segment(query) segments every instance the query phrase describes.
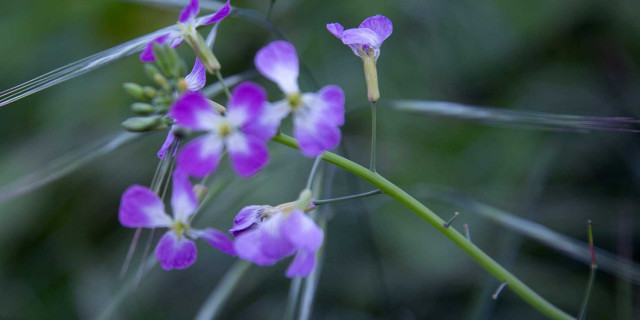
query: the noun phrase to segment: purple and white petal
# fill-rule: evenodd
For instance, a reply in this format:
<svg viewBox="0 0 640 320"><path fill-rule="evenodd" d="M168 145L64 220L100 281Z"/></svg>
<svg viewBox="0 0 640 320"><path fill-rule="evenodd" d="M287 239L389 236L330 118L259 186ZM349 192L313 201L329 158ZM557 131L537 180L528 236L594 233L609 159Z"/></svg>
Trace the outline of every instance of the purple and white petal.
<svg viewBox="0 0 640 320"><path fill-rule="evenodd" d="M159 241L156 247L155 252L156 257L161 263L162 268L166 270L177 269L184 269L192 265L195 261L197 257L197 250L194 242L188 239L183 236L179 237L172 231L167 231Z"/></svg>
<svg viewBox="0 0 640 320"><path fill-rule="evenodd" d="M126 227L136 228L143 227L149 228L166 227L172 225L172 219L166 214L164 205L159 197L153 192L149 188L138 185L131 186L123 193L119 209L119 220L122 225Z"/></svg>
<svg viewBox="0 0 640 320"><path fill-rule="evenodd" d="M202 17L202 18L198 19L198 20L196 24L198 25L196 26L207 25L218 22L222 20L227 17L231 10L230 3L230 1L227 1L216 13Z"/></svg>
<svg viewBox="0 0 640 320"><path fill-rule="evenodd" d="M353 28L353 29L344 30L342 38L343 43L349 45L366 45L371 47L375 49L379 48L382 43L376 32L370 29L366 28Z"/></svg>
<svg viewBox="0 0 640 320"><path fill-rule="evenodd" d="M226 254L232 255L236 255L233 242L226 234L218 230L212 228L208 228L203 230L197 230L191 229L189 234L195 238L201 238L208 242L210 245Z"/></svg>
<svg viewBox="0 0 640 320"><path fill-rule="evenodd" d="M260 212L266 208L266 206L253 205L251 206L247 206L241 209L234 219L233 227L229 231L233 236L237 237L241 234L247 231L254 229L261 220L261 216Z"/></svg>
<svg viewBox="0 0 640 320"><path fill-rule="evenodd" d="M298 114L294 115L294 136L298 141L301 152L306 156L311 157L315 157L319 155L323 152L331 149L339 144L341 137L341 133L338 127L326 118L320 113L314 112L310 112L305 114Z"/></svg>
<svg viewBox="0 0 640 320"><path fill-rule="evenodd" d="M232 95L227 108L226 117L235 127L242 127L245 123L253 122L261 116L266 103L266 92L262 87L252 82L247 81L240 84L234 88Z"/></svg>
<svg viewBox="0 0 640 320"><path fill-rule="evenodd" d="M383 41L391 35L393 30L393 26L391 20L384 16L380 15L376 15L366 19L360 24L359 28L367 28L373 30L377 35L380 41L380 46Z"/></svg>
<svg viewBox="0 0 640 320"><path fill-rule="evenodd" d="M322 88L315 96L315 98L310 106L316 113L319 112L326 121L335 125L340 126L344 125L344 119L345 109L344 111L345 98L343 90L339 87L334 85L329 85Z"/></svg>
<svg viewBox="0 0 640 320"><path fill-rule="evenodd" d="M174 129L175 126L172 126L168 133L164 143L163 144L157 154L158 158L163 159L166 155L168 150L171 146L175 140ZM177 153L177 148L174 152L171 156L175 156L176 151Z"/></svg>
<svg viewBox="0 0 640 320"><path fill-rule="evenodd" d="M206 72L205 67L198 57L195 60L194 66L191 72L185 77L185 81L187 85L187 90L193 92L198 91L204 87L206 83Z"/></svg>
<svg viewBox="0 0 640 320"><path fill-rule="evenodd" d="M286 236L290 242L299 249L309 251L316 251L322 244L324 236L322 229L316 225L312 219L299 210L295 210L289 217L284 220L280 227L281 228L280 232Z"/></svg>
<svg viewBox="0 0 640 320"><path fill-rule="evenodd" d="M150 62L155 61L155 56L153 52L153 47L154 43L163 44L168 42L170 46L174 47L174 48L181 44L184 39L179 32L171 32L160 36L152 40L148 43L143 51L139 56L142 62Z"/></svg>
<svg viewBox="0 0 640 320"><path fill-rule="evenodd" d="M209 131L215 128L215 125L221 117L203 94L199 92L187 92L182 95L174 104L168 114L180 125L195 130L202 130Z"/></svg>
<svg viewBox="0 0 640 320"><path fill-rule="evenodd" d="M260 249L263 255L269 258L278 259L278 260L291 255L295 253L297 249L295 245L291 243L286 235L281 232L282 228L281 226L284 222L286 218L281 213L273 216L261 224L257 230L259 233L259 238L258 238Z"/></svg>
<svg viewBox="0 0 640 320"><path fill-rule="evenodd" d="M199 0L191 0L187 6L180 13L178 21L181 23L184 23L196 17L199 11Z"/></svg>
<svg viewBox="0 0 640 320"><path fill-rule="evenodd" d="M306 277L312 272L315 265L315 252L311 252L303 250L299 250L294 259L286 271L285 275L290 278L297 277Z"/></svg>
<svg viewBox="0 0 640 320"><path fill-rule="evenodd" d="M198 201L187 173L179 169L174 172L172 181L173 187L171 199L171 203L175 220L185 223L187 222L189 217L195 212L198 206Z"/></svg>
<svg viewBox="0 0 640 320"><path fill-rule="evenodd" d="M213 134L208 134L195 139L182 148L177 157L177 162L178 170L183 171L192 176L201 178L217 169L223 149L223 141L217 136Z"/></svg>
<svg viewBox="0 0 640 320"><path fill-rule="evenodd" d="M239 132L235 132L226 139L226 144L232 166L238 175L245 178L251 177L265 167L268 162L269 156L265 141L252 136L245 135L244 133Z"/></svg>
<svg viewBox="0 0 640 320"><path fill-rule="evenodd" d="M239 257L245 260L251 261L258 265L266 266L275 264L280 259L278 258L269 257L263 254L260 241L261 237L261 233L259 229L255 229L241 234L234 242L234 250Z"/></svg>
<svg viewBox="0 0 640 320"><path fill-rule="evenodd" d="M282 120L285 117L289 114L290 110L289 103L285 100L283 100L272 104L266 103L260 116L253 121L248 122L243 125L241 131L247 135L255 137L263 141L268 141L275 136Z"/></svg>
<svg viewBox="0 0 640 320"><path fill-rule="evenodd" d="M293 45L285 41L275 41L258 51L255 57L255 63L256 67L261 74L272 81L276 83L285 94L294 94L299 92L298 82L299 68L299 63L297 54Z"/></svg>
<svg viewBox="0 0 640 320"><path fill-rule="evenodd" d="M327 30L331 33L336 37L341 40L342 40L342 35L344 31L344 27L339 23L331 23L326 25Z"/></svg>

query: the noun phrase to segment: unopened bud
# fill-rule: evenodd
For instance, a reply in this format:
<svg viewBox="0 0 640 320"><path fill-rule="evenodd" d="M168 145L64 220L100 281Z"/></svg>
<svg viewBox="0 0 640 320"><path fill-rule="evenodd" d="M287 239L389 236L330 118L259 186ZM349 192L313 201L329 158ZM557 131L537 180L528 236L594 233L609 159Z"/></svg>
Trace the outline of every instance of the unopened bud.
<svg viewBox="0 0 640 320"><path fill-rule="evenodd" d="M153 105L146 103L133 103L131 106L131 110L136 113L139 114L146 115L150 114L154 112L154 108Z"/></svg>
<svg viewBox="0 0 640 320"><path fill-rule="evenodd" d="M143 92L145 96L149 99L154 99L157 94L157 90L154 88L149 86L145 86L144 88L143 86Z"/></svg>
<svg viewBox="0 0 640 320"><path fill-rule="evenodd" d="M123 122L121 124L125 129L129 131L140 132L148 131L152 130L160 125L162 120L161 116L152 116L150 117L134 117L127 119Z"/></svg>
<svg viewBox="0 0 640 320"><path fill-rule="evenodd" d="M204 199L207 194L208 190L208 189L205 185L201 184L197 184L193 186L193 190L197 198L199 203L201 203Z"/></svg>
<svg viewBox="0 0 640 320"><path fill-rule="evenodd" d="M158 73L158 74L155 75L153 80L164 89L169 89L169 83L167 79L162 75Z"/></svg>
<svg viewBox="0 0 640 320"><path fill-rule="evenodd" d="M220 104L212 100L209 100L209 102L213 107L215 110L221 114L224 114L226 112L226 108Z"/></svg>
<svg viewBox="0 0 640 320"><path fill-rule="evenodd" d="M195 32L187 32L184 36L187 43L194 51L209 73L213 74L222 68L218 60L209 47L206 42L199 33L194 31Z"/></svg>
<svg viewBox="0 0 640 320"><path fill-rule="evenodd" d="M140 85L133 83L124 83L123 86L124 90L131 96L134 98L141 100L148 100L148 98L144 95L144 91L142 87Z"/></svg>
<svg viewBox="0 0 640 320"><path fill-rule="evenodd" d="M146 63L144 66L145 72L148 77L150 80L154 80L156 74L161 74L160 70L154 65L150 63Z"/></svg>

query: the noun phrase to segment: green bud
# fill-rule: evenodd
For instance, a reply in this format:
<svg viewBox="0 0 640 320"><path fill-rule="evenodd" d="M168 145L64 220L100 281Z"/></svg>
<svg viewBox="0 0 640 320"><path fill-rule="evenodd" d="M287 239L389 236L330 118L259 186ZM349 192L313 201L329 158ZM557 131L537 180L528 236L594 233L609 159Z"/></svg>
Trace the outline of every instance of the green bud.
<svg viewBox="0 0 640 320"><path fill-rule="evenodd" d="M153 52L156 59L156 63L160 68L161 71L166 75L171 75L172 71L171 64L169 56L168 51L169 46L165 44L161 45L157 43L153 43ZM158 75L154 75L154 81L157 76Z"/></svg>
<svg viewBox="0 0 640 320"><path fill-rule="evenodd" d="M205 185L201 184L197 184L193 186L193 190L197 198L199 203L201 203L207 195L208 189Z"/></svg>
<svg viewBox="0 0 640 320"><path fill-rule="evenodd" d="M177 78L181 76L183 72L184 63L180 57L177 52L173 47L167 46L166 49L168 65L170 69L170 73L169 73L172 78Z"/></svg>
<svg viewBox="0 0 640 320"><path fill-rule="evenodd" d="M134 98L141 100L148 100L148 99L144 94L143 88L139 85L134 83L124 83L123 86L124 90L131 96Z"/></svg>
<svg viewBox="0 0 640 320"><path fill-rule="evenodd" d="M154 81L160 86L164 89L168 89L170 88L168 80L162 75L158 73L154 77Z"/></svg>
<svg viewBox="0 0 640 320"><path fill-rule="evenodd" d="M126 130L136 132L141 132L153 130L162 126L163 118L160 116L152 116L148 117L133 117L128 119L121 123L121 124Z"/></svg>
<svg viewBox="0 0 640 320"><path fill-rule="evenodd" d="M192 48L209 73L213 74L222 68L218 60L209 47L206 42L198 32L194 31L186 34L184 34L185 38L185 42Z"/></svg>
<svg viewBox="0 0 640 320"><path fill-rule="evenodd" d="M139 103L133 103L131 106L131 110L136 113L139 114L146 115L150 114L154 112L154 106L150 104L146 103L142 103L138 102Z"/></svg>
<svg viewBox="0 0 640 320"><path fill-rule="evenodd" d="M160 70L152 63L147 63L145 64L144 65L144 69L145 73L148 77L150 80L154 80L156 74L161 74Z"/></svg>
<svg viewBox="0 0 640 320"><path fill-rule="evenodd" d="M149 86L145 86L144 88L143 86L143 92L145 96L149 99L153 99L157 94L157 90L154 88Z"/></svg>

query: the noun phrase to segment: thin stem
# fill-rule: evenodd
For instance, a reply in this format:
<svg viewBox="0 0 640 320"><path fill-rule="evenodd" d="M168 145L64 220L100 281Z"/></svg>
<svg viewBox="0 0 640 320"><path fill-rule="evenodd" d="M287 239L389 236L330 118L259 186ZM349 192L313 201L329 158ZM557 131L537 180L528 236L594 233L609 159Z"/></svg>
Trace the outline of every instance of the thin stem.
<svg viewBox="0 0 640 320"><path fill-rule="evenodd" d="M370 164L370 170L376 173L376 158L377 138L377 130L376 107L376 101L371 101L371 141Z"/></svg>
<svg viewBox="0 0 640 320"><path fill-rule="evenodd" d="M557 319L574 319L573 317L553 305L535 292L515 276L504 268L452 227L444 228L444 221L433 212L402 189L375 172L369 170L345 158L330 152L323 152L323 160L338 166L368 181L380 189L384 193L397 200L429 223L453 242L501 282L508 282L511 290L517 294L533 307L550 318ZM274 141L293 148L298 148L297 142L294 138L280 134L273 138Z"/></svg>
<svg viewBox="0 0 640 320"><path fill-rule="evenodd" d="M266 14L266 19L269 19L272 12L272 10L276 1L277 0L271 0Z"/></svg>
<svg viewBox="0 0 640 320"><path fill-rule="evenodd" d="M363 198L375 195L380 194L382 193L380 189L375 189L377 190L374 190L358 194L347 196L329 199L319 200L312 201L314 205L318 206L326 204L339 202L356 199Z"/></svg>
<svg viewBox="0 0 640 320"><path fill-rule="evenodd" d="M322 159L322 157L321 155L316 157L312 167L309 175L307 181L305 189L311 189L311 185L316 172L319 165Z"/></svg>
<svg viewBox="0 0 640 320"><path fill-rule="evenodd" d="M316 265L311 273L304 281L304 288L300 300L300 308L297 319L300 320L309 320L312 312L313 302L318 282L322 269L322 265L324 258L324 254L325 246L321 246L316 253ZM319 226L324 232L326 238L326 228L328 211L326 209L317 216L317 222Z"/></svg>
<svg viewBox="0 0 640 320"><path fill-rule="evenodd" d="M298 305L298 301L302 284L302 277L296 277L292 279L291 283L286 307L283 318L285 320L290 320L294 319L295 314L297 305Z"/></svg>
<svg viewBox="0 0 640 320"><path fill-rule="evenodd" d="M580 312L577 318L580 320L584 319L586 315L588 303L595 279L597 268L595 253L593 242L592 224L591 220L588 220L588 236L589 246L591 254L591 269L590 273L587 287L583 301L581 307Z"/></svg>
<svg viewBox="0 0 640 320"><path fill-rule="evenodd" d="M195 319L198 320L205 320L214 319L221 308L228 299L231 294L251 265L250 262L243 260L238 260L225 274L216 287L204 303L198 313Z"/></svg>
<svg viewBox="0 0 640 320"><path fill-rule="evenodd" d="M216 70L215 74L225 93L228 99L231 99L231 94L229 89L226 85L221 73L220 70Z"/></svg>
<svg viewBox="0 0 640 320"><path fill-rule="evenodd" d="M142 232L142 228L137 228L136 230L128 251L120 273L120 277L124 277L128 269L130 262L132 259L134 253L137 246L137 243Z"/></svg>

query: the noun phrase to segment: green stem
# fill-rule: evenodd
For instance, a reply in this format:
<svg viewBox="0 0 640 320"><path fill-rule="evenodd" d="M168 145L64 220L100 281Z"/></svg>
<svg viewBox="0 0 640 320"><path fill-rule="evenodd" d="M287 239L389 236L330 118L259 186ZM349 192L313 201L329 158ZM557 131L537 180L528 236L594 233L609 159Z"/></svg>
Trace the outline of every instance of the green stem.
<svg viewBox="0 0 640 320"><path fill-rule="evenodd" d="M231 99L231 94L229 89L226 85L221 73L220 70L216 70L215 74L220 84L221 84L226 96L227 96L228 99Z"/></svg>
<svg viewBox="0 0 640 320"><path fill-rule="evenodd" d="M376 173L376 158L377 138L377 130L376 107L376 101L371 101L371 141L370 164L370 170Z"/></svg>
<svg viewBox="0 0 640 320"><path fill-rule="evenodd" d="M199 311L195 319L198 320L205 320L214 319L221 308L228 299L233 291L240 281L251 265L250 262L243 260L238 260L225 274L209 297L207 299Z"/></svg>
<svg viewBox="0 0 640 320"><path fill-rule="evenodd" d="M316 172L319 165L322 159L322 157L320 156L318 156L316 157L309 175L307 181L305 189L311 189L311 185Z"/></svg>
<svg viewBox="0 0 640 320"><path fill-rule="evenodd" d="M504 268L452 227L444 228L444 221L433 212L406 192L377 173L369 170L350 160L330 152L324 152L323 160L342 168L366 180L378 188L384 193L397 200L429 223L448 238L497 279L502 282L507 282L509 288L533 307L552 319L574 319L573 317L553 305L535 292L515 276ZM297 149L298 145L294 138L279 133L272 141Z"/></svg>
<svg viewBox="0 0 640 320"><path fill-rule="evenodd" d="M380 194L382 193L380 189L376 189L371 191L353 195L335 198L330 199L318 200L313 201L313 204L317 206L332 203L340 202L350 200L367 197L375 195Z"/></svg>

